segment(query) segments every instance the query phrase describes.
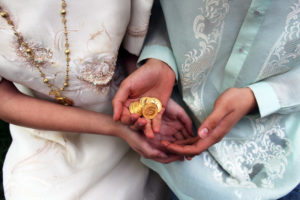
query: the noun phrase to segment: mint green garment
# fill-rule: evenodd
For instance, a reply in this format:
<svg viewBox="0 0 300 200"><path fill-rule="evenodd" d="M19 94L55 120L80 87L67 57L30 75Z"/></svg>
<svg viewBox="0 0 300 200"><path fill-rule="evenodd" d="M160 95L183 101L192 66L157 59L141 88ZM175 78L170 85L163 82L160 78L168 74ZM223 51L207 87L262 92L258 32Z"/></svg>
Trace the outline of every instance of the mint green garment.
<svg viewBox="0 0 300 200"><path fill-rule="evenodd" d="M140 58L140 62L148 58L157 58L169 64L176 74L177 84L185 102L197 127L211 112L216 98L225 90L232 87L250 87L254 93L259 107L259 113L246 116L240 120L230 132L219 142L191 161L177 162L165 165L150 160L142 159L145 164L160 174L174 192L180 199L211 200L240 200L277 199L289 193L300 181L300 44L300 0L160 0L163 13L157 7L153 10L150 30Z"/></svg>

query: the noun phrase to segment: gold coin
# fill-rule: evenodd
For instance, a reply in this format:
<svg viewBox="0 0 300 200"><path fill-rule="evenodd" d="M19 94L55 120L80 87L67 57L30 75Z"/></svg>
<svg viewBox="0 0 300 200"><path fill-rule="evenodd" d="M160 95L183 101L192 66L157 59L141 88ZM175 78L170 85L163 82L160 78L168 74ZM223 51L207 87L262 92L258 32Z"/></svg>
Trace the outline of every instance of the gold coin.
<svg viewBox="0 0 300 200"><path fill-rule="evenodd" d="M142 112L143 116L147 119L152 119L156 117L154 116L156 116L158 112L158 108L157 108L156 104L152 103L147 103L143 108Z"/></svg>
<svg viewBox="0 0 300 200"><path fill-rule="evenodd" d="M154 103L157 107L158 108L158 112L160 112L162 108L162 105L159 99L155 98L147 98L146 100L146 104L150 103Z"/></svg>
<svg viewBox="0 0 300 200"><path fill-rule="evenodd" d="M141 102L132 102L129 106L129 110L131 114L138 114L140 117L142 114L143 106L139 103Z"/></svg>
<svg viewBox="0 0 300 200"><path fill-rule="evenodd" d="M140 100L140 104L143 106L147 105L146 104L146 102L149 97L142 97Z"/></svg>

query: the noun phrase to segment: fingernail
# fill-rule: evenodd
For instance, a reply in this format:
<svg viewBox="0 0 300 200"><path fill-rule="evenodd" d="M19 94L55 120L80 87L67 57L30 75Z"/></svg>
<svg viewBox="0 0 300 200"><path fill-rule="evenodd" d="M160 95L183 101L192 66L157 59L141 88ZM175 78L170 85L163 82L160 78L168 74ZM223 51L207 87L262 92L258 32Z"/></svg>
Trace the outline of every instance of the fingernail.
<svg viewBox="0 0 300 200"><path fill-rule="evenodd" d="M208 129L206 128L204 128L200 130L198 134L200 138L204 139L205 138L208 136Z"/></svg>

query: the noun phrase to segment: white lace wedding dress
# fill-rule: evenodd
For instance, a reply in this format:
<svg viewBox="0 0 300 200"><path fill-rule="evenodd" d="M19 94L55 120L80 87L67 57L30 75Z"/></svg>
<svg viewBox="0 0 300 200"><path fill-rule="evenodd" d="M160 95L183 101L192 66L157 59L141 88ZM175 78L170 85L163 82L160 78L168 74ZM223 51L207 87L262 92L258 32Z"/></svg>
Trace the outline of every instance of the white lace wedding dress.
<svg viewBox="0 0 300 200"><path fill-rule="evenodd" d="M67 200L81 199L94 200L120 200L148 199L145 188L148 177L148 169L139 162L139 156L131 150L125 142L115 137L87 134L73 134L62 132L46 131L10 125L10 129L13 140L6 157L3 169L5 195L7 200L25 199L30 200L36 199ZM87 0L83 1L67 1L67 21L71 54L69 86L63 94L74 100L75 106L107 114L112 114L111 101L122 78L122 70L118 69L116 62L120 44L125 36L124 45L131 53L138 54L142 45L147 29L152 4L151 0ZM34 49L36 57L42 65L42 69L50 81L54 81L54 86L62 86L65 76L65 60L64 49L65 39L60 15L61 1L57 0L32 0L28 1L8 0L0 0L0 7L8 11L18 30L23 36L25 41ZM17 39L11 28L4 19L0 17L0 77L19 84L29 93L37 98L51 100L48 94L50 89L43 83L39 71L28 60L24 50L18 47ZM152 197L156 196L153 192Z"/></svg>

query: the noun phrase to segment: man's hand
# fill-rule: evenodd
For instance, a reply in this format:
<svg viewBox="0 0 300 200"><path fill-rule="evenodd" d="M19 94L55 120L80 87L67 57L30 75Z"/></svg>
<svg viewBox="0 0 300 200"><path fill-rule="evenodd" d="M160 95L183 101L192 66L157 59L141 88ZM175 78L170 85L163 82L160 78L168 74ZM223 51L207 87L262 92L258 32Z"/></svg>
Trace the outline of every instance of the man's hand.
<svg viewBox="0 0 300 200"><path fill-rule="evenodd" d="M258 107L253 93L250 88L230 88L217 98L212 112L211 113L202 124L198 130L198 137L190 138L184 141L180 141L173 143L166 141L162 141L162 143L166 148L168 150L173 153L190 157L191 156L198 155L200 154L214 144L220 141L232 128L241 118Z"/></svg>
<svg viewBox="0 0 300 200"><path fill-rule="evenodd" d="M155 132L159 132L161 124L161 117L165 109L173 88L175 80L175 74L169 66L165 63L161 61L154 59L149 59L144 65L135 71L126 78L122 83L118 91L113 100L114 115L113 117L115 121L119 120L124 124L131 125L137 121L143 126L147 123L146 119L142 118L138 119L138 115L131 115L128 108L129 104L133 101L135 101L145 96L158 98L161 102L163 107L161 111L156 118L155 118L147 125L151 125L151 131L148 132L147 137L152 138L154 137L153 131Z"/></svg>

